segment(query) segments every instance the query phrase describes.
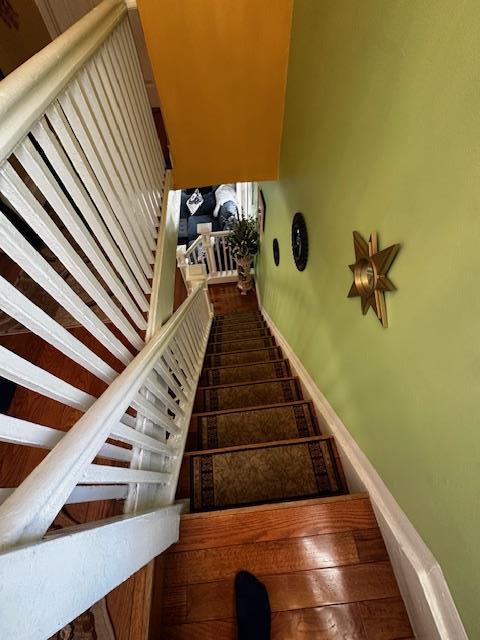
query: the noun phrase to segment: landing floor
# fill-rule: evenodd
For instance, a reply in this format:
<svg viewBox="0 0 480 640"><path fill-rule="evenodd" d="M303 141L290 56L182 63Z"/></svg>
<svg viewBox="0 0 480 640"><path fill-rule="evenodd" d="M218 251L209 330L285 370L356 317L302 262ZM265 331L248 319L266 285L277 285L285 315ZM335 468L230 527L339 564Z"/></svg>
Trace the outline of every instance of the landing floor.
<svg viewBox="0 0 480 640"><path fill-rule="evenodd" d="M207 514L189 514L182 517L180 541L165 554L165 580L163 592L163 632L160 637L166 640L235 640L233 579L238 570L249 570L259 577L267 587L272 610L272 640L332 640L338 638L353 640L396 640L412 638L412 632L380 532L368 498L365 494L239 509Z"/></svg>

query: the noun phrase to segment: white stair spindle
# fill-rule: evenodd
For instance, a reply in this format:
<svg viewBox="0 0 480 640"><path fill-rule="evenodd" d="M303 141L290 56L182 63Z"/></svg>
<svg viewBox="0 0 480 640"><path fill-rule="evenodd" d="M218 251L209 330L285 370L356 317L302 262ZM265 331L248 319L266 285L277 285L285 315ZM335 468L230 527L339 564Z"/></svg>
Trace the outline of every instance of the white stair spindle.
<svg viewBox="0 0 480 640"><path fill-rule="evenodd" d="M75 172L71 168L69 161L56 137L50 129L44 118L32 129L32 133L42 147L54 169L61 179L79 210L100 242L100 246L104 246L113 264L123 279L131 279L118 256L119 253L88 195ZM89 245L92 245L88 254L95 267L140 330L146 328L146 321L133 301L129 293L102 252L91 237L84 224L78 219L78 215L74 212L70 226L77 243L87 252ZM145 312L148 308L148 303L139 290L139 297L134 297Z"/></svg>
<svg viewBox="0 0 480 640"><path fill-rule="evenodd" d="M53 103L47 111L48 118L68 154L69 158L88 191L103 220L105 230L110 233L116 244L121 251L114 249L111 254L112 262L116 256L120 267L114 264L132 293L143 312L149 308L143 293L151 293L151 287L137 260L130 244L99 181L96 171L103 171L96 157L94 148L89 138L85 136L83 142L86 153L81 147L71 126L59 104ZM77 126L77 133L81 125L75 112L72 112ZM131 274L135 276L134 280Z"/></svg>

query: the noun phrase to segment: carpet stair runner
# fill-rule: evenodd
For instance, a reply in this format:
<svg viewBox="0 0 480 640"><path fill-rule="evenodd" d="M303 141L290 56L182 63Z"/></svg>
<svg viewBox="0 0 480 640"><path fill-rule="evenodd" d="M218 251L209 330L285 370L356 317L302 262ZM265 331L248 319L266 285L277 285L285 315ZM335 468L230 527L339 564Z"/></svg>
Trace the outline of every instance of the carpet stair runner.
<svg viewBox="0 0 480 640"><path fill-rule="evenodd" d="M368 495L348 493L333 438L321 434L313 403L303 397L300 384L259 314L238 314L215 318L201 376L189 436L189 449L184 456L180 498L190 497L190 512L181 516L179 542L165 554L162 620L165 640L232 639L236 638L234 582L238 570L249 570L266 585L272 607L272 639L373 640L413 639L413 635ZM269 339L269 346L251 347L252 341L259 340Z"/></svg>
<svg viewBox="0 0 480 640"><path fill-rule="evenodd" d="M300 499L347 494L345 481L333 438L320 433L312 402L304 399L298 378L292 375L289 364L259 312L218 316L214 319L194 407L192 422L197 428L197 450L186 453L190 463L191 511L204 511Z"/></svg>

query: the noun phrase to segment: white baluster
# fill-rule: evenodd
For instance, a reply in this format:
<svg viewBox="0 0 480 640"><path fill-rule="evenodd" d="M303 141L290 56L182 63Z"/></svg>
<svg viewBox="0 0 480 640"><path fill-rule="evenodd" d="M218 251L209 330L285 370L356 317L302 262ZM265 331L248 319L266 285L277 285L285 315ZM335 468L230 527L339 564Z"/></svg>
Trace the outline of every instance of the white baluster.
<svg viewBox="0 0 480 640"><path fill-rule="evenodd" d="M48 118L68 154L69 159L85 185L103 221L99 219L99 223L103 222L102 231L111 235L115 243L104 244L115 267L143 311L148 310L148 304L142 292L151 293L151 287L136 258L132 248L127 238L97 177L92 168L102 171L95 154L95 150L89 139L85 136L84 143L88 150L88 157L84 152L62 110L57 103L53 103L47 111ZM116 249L115 242L120 250ZM98 229L94 224L93 229ZM131 275L135 275L135 281Z"/></svg>

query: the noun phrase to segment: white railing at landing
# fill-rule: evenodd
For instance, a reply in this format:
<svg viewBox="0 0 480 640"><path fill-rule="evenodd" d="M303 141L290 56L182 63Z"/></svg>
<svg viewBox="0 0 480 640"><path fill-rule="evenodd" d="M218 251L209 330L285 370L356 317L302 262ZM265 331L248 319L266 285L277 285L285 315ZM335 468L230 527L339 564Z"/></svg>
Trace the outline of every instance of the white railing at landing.
<svg viewBox="0 0 480 640"><path fill-rule="evenodd" d="M190 246L182 245L177 246L177 265L181 272L188 290L191 281L188 272L188 267L195 266L201 267L209 284L227 283L237 281L238 277L237 262L228 242L228 238L232 233L231 229L222 231L203 231ZM258 184L250 182L236 183L237 200L240 218L257 218L258 210ZM211 227L208 223L206 226Z"/></svg>
<svg viewBox="0 0 480 640"><path fill-rule="evenodd" d="M207 284L214 284L222 282L229 282L236 281L238 276L236 260L228 243L228 238L233 231L226 231L212 232L208 231L200 235L187 249L182 245L177 248L177 265L181 271L185 282L188 288L188 276L187 271L189 266L196 265L201 265L206 276Z"/></svg>
<svg viewBox="0 0 480 640"><path fill-rule="evenodd" d="M85 330L73 335L6 278L0 275L0 309L85 370L109 385L99 399L5 347L0 347L0 375L39 395L84 413L68 431L0 414L0 438L5 452L11 444L51 450L20 486L0 488L0 638L47 638L177 539L180 507L173 503L195 392L211 322L211 311L205 287L198 285L168 322L144 341L156 244L164 194L165 164L156 133L123 0L106 0L98 7L0 83L0 193L3 200L41 241L43 249L35 248L4 213L0 213L0 249ZM51 532L50 526L65 503L125 499L125 516ZM115 359L107 361L90 347L96 342ZM56 260L69 273L69 280L51 265Z"/></svg>

